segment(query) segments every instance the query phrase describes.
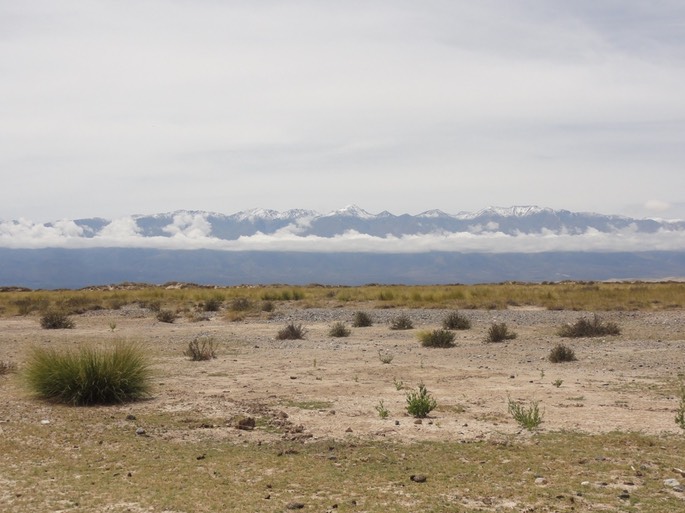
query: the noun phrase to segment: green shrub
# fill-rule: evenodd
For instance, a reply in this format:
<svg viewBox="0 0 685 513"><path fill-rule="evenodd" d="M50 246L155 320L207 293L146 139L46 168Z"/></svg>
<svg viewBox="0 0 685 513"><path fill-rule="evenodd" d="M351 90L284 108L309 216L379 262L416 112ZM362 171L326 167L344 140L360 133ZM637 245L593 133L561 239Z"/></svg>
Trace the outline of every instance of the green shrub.
<svg viewBox="0 0 685 513"><path fill-rule="evenodd" d="M422 346L427 347L434 347L445 348L454 347L455 334L450 331L442 329L428 331L419 333L418 337L419 337Z"/></svg>
<svg viewBox="0 0 685 513"><path fill-rule="evenodd" d="M156 316L157 320L161 322L168 323L174 323L177 317L176 313L170 310L163 309L158 312Z"/></svg>
<svg viewBox="0 0 685 513"><path fill-rule="evenodd" d="M425 418L431 411L437 407L437 402L430 394L423 383L419 383L417 391L411 391L406 394L407 406L407 410L409 414L417 418Z"/></svg>
<svg viewBox="0 0 685 513"><path fill-rule="evenodd" d="M621 331L618 325L613 322L608 322L604 323L596 313L591 320L585 317L581 317L573 324L567 324L561 327L558 332L558 336L570 338L595 337L613 335L620 335Z"/></svg>
<svg viewBox="0 0 685 513"><path fill-rule="evenodd" d="M388 418L389 414L389 410L385 407L383 400L380 400L378 405L374 407L378 413L380 418L384 419Z"/></svg>
<svg viewBox="0 0 685 513"><path fill-rule="evenodd" d="M408 330L413 328L413 323L407 314L402 314L391 320L390 329L393 330Z"/></svg>
<svg viewBox="0 0 685 513"><path fill-rule="evenodd" d="M100 349L84 346L79 349L60 352L52 348L47 349L37 348L33 350L28 360L26 370L26 379L31 390L42 398L73 405L108 404L118 403L140 399L148 394L150 386L150 369L148 360L138 346L128 343L118 343L108 349Z"/></svg>
<svg viewBox="0 0 685 513"><path fill-rule="evenodd" d="M73 320L69 316L62 312L54 311L49 311L41 317L40 322L42 328L47 329L73 329L75 325Z"/></svg>
<svg viewBox="0 0 685 513"><path fill-rule="evenodd" d="M354 315L352 326L355 327L369 327L373 324L371 316L367 313L362 311L357 311Z"/></svg>
<svg viewBox="0 0 685 513"><path fill-rule="evenodd" d="M458 312L452 312L447 315L443 321L443 328L446 330L466 330L471 328L471 321L463 315Z"/></svg>
<svg viewBox="0 0 685 513"><path fill-rule="evenodd" d="M509 398L508 401L508 411L520 426L528 430L532 430L539 426L542 423L544 414L539 411L539 401L532 401L529 407L526 408Z"/></svg>
<svg viewBox="0 0 685 513"><path fill-rule="evenodd" d="M576 361L577 359L573 350L570 348L562 344L557 344L550 352L548 358L550 362L554 363L558 363Z"/></svg>
<svg viewBox="0 0 685 513"><path fill-rule="evenodd" d="M216 358L216 349L218 345L213 337L204 335L199 335L189 342L188 347L183 354L188 357L193 361L207 361Z"/></svg>
<svg viewBox="0 0 685 513"><path fill-rule="evenodd" d="M518 335L514 332L509 331L506 323L493 323L490 327L488 331L488 335L486 339L489 342L502 342L500 341L515 339Z"/></svg>
<svg viewBox="0 0 685 513"><path fill-rule="evenodd" d="M292 340L303 339L307 331L301 324L295 325L294 323L290 323L279 331L277 335L277 340Z"/></svg>
<svg viewBox="0 0 685 513"><path fill-rule="evenodd" d="M351 330L345 326L344 322L335 322L331 327L329 331L329 336L336 337L347 337L351 334Z"/></svg>

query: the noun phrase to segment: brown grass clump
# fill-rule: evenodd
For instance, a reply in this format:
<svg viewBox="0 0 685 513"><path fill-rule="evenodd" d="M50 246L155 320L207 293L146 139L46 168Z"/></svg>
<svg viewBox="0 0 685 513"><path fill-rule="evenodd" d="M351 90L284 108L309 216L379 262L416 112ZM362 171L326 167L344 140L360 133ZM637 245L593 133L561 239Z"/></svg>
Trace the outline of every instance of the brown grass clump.
<svg viewBox="0 0 685 513"><path fill-rule="evenodd" d="M570 338L597 337L615 335L620 335L621 331L618 325L613 322L603 322L596 313L591 320L585 317L580 318L573 324L567 324L561 327L558 332L559 336Z"/></svg>

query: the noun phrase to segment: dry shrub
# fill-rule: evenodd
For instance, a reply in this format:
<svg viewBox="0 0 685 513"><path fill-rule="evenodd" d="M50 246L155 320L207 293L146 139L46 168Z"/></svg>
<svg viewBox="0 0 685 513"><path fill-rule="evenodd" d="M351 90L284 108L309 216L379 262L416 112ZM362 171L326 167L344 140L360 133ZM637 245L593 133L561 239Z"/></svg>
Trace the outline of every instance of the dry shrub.
<svg viewBox="0 0 685 513"><path fill-rule="evenodd" d="M290 323L279 331L277 335L277 340L292 340L303 339L307 331L301 324Z"/></svg>
<svg viewBox="0 0 685 513"><path fill-rule="evenodd" d="M573 324L567 324L561 327L558 332L559 336L570 338L595 337L614 335L620 335L621 331L618 325L613 322L603 322L596 313L591 320L585 317L581 317Z"/></svg>
<svg viewBox="0 0 685 513"><path fill-rule="evenodd" d="M47 329L73 329L75 325L73 320L69 316L62 312L54 311L50 311L41 317L40 323L42 328Z"/></svg>
<svg viewBox="0 0 685 513"><path fill-rule="evenodd" d="M207 361L216 358L216 349L218 345L213 337L204 335L196 336L192 341L189 342L188 347L183 354L188 357L193 361Z"/></svg>
<svg viewBox="0 0 685 513"><path fill-rule="evenodd" d="M485 341L492 342L501 342L501 341L514 339L518 336L515 332L511 332L505 323L493 323L490 327L488 331L488 335Z"/></svg>
<svg viewBox="0 0 685 513"><path fill-rule="evenodd" d="M576 361L577 359L573 350L570 348L562 344L557 344L550 352L548 358L550 362L554 363L558 363Z"/></svg>

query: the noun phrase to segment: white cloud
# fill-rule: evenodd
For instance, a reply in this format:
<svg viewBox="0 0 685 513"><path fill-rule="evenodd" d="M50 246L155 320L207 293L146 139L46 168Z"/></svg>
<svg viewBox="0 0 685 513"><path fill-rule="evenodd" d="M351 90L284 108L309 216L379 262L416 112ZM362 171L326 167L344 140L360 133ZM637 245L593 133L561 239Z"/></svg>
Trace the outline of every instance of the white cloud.
<svg viewBox="0 0 685 513"><path fill-rule="evenodd" d="M210 237L211 229L211 225L206 218L206 214L183 212L174 215L172 223L162 229L176 238L202 239Z"/></svg>

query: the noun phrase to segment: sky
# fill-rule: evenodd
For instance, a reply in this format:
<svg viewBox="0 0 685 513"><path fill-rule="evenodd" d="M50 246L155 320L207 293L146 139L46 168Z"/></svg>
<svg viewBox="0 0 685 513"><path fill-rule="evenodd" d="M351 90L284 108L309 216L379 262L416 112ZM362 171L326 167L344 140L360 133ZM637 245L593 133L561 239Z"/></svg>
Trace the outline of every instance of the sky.
<svg viewBox="0 0 685 513"><path fill-rule="evenodd" d="M455 213L497 206L528 205L640 217L685 219L685 3L681 0L421 0L278 0L225 1L213 0L0 0L0 220L26 219L36 222L93 217L115 218L183 209L232 213L252 208L334 210L354 203L372 213L416 214L433 208Z"/></svg>

